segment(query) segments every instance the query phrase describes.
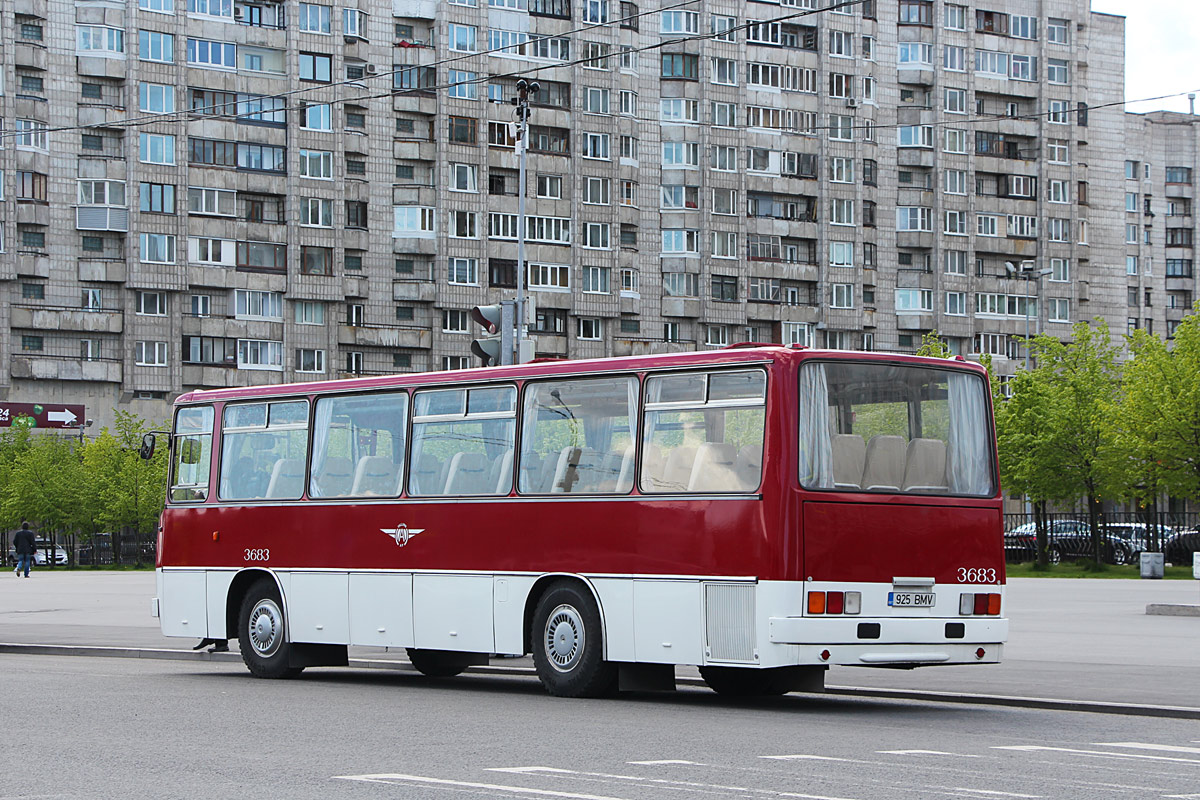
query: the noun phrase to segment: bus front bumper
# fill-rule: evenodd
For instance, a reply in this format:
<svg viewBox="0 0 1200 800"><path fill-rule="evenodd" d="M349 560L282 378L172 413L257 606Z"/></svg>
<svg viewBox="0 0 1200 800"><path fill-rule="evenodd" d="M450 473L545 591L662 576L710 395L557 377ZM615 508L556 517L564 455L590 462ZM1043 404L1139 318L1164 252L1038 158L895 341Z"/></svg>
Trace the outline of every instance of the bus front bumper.
<svg viewBox="0 0 1200 800"><path fill-rule="evenodd" d="M998 662L1008 633L1008 619L994 617L972 618L856 618L770 617L769 622L769 641L774 644L800 645L801 663L856 664L866 666L907 666Z"/></svg>

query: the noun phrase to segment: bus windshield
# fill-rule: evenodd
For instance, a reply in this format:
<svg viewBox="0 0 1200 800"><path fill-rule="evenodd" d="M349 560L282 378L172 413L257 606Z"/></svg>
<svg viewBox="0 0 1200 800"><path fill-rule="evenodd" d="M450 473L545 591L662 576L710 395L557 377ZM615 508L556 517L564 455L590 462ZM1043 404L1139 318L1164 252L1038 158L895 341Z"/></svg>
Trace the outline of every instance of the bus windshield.
<svg viewBox="0 0 1200 800"><path fill-rule="evenodd" d="M990 496L994 493L990 426L985 383L979 375L956 370L870 362L810 362L804 363L799 376L800 482L807 489L923 494Z"/></svg>

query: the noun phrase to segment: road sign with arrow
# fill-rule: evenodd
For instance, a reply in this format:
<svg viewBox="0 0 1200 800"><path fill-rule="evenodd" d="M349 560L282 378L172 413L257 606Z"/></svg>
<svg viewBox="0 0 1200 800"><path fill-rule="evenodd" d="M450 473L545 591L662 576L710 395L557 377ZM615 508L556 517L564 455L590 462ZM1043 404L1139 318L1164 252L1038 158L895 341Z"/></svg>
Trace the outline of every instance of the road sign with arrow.
<svg viewBox="0 0 1200 800"><path fill-rule="evenodd" d="M11 427L14 423L18 425L23 424L41 428L76 429L85 421L85 405L44 404L0 402L0 427ZM27 420L23 423L16 421L22 419Z"/></svg>

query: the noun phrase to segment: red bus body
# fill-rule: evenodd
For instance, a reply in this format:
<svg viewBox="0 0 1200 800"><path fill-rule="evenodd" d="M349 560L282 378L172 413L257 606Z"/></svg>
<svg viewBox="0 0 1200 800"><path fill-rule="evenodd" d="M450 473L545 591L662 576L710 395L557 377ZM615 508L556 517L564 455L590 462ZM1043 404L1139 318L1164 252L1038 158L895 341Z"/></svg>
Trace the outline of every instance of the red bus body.
<svg viewBox="0 0 1200 800"><path fill-rule="evenodd" d="M160 533L156 608L165 635L223 638L237 636L236 618L248 575L272 576L287 608L289 640L300 644L401 646L484 654L529 652L529 613L546 576L574 576L594 594L602 614L606 659L619 662L765 667L837 664L905 666L999 661L1008 626L1003 614L961 614L963 593L1002 596L1005 578L999 481L985 497L804 489L799 480L797 371L808 360L909 365L983 375L978 365L887 354L843 353L766 346L709 352L554 363L190 393L179 398L177 408L212 406L216 420L209 471L214 485L220 470L222 408L232 402L365 394L385 390L511 384L518 389L541 379L614 375L645 377L676 370L762 368L767 374L761 486L752 494L644 495L637 484L626 494L533 496L363 498L223 501L214 487L201 502L167 502ZM813 613L811 593L862 592L859 614ZM912 584L937 596L933 608L888 608L889 594ZM747 626L748 645L722 654L717 638L734 623ZM990 404L987 409L988 465L996 475ZM711 586L743 587L742 595L716 596Z"/></svg>

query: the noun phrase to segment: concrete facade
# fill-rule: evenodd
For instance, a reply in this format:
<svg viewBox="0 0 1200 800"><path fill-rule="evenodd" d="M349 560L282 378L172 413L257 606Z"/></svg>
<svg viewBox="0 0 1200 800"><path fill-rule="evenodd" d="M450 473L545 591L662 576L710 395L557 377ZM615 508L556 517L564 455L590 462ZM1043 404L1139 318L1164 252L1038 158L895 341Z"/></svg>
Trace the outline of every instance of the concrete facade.
<svg viewBox="0 0 1200 800"><path fill-rule="evenodd" d="M574 358L714 347L749 339L911 352L935 329L961 354L992 353L1002 376L1014 373L1027 325L1068 336L1071 321L1103 316L1118 335L1135 316L1165 333L1195 295L1189 259L1187 287L1156 265L1184 257L1178 248L1144 255L1156 268L1127 278L1125 255L1166 246L1164 226L1151 224L1151 244L1125 244L1126 191L1190 201L1193 188L1152 169L1153 188L1126 182L1122 156L1155 166L1196 165L1194 117L1124 114L1124 19L1090 12L1087 0L999 0L989 8L908 0L877 0L819 13L810 0L780 3L704 0L662 13L611 0L403 1L345 6L231 0L18 0L6 6L3 87L4 248L0 258L0 348L10 366L0 373L0 396L16 401L83 402L98 424L109 424L116 404L161 421L176 394L190 389L463 367L471 364L469 308L515 295L517 164L511 125L517 76L541 82L532 107L527 186L530 278L536 354ZM1153 291L1151 313L1129 309L1133 284ZM1006 262L1028 271L1053 270L1041 282L1011 277Z"/></svg>

